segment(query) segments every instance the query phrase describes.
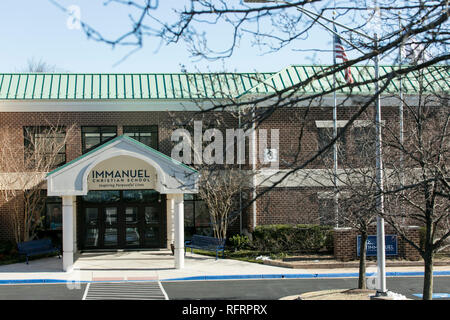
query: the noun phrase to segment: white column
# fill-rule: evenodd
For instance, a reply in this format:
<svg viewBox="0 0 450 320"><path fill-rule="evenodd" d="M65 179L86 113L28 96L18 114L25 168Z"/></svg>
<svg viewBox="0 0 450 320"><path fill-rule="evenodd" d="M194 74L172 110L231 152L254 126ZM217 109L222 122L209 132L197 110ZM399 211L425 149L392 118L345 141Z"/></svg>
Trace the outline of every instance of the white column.
<svg viewBox="0 0 450 320"><path fill-rule="evenodd" d="M175 242L174 241L174 200L172 196L168 194L166 199L167 199L166 203L167 209L166 216L167 214L167 248L170 249L170 245Z"/></svg>
<svg viewBox="0 0 450 320"><path fill-rule="evenodd" d="M174 233L175 243L174 241L175 253L175 268L180 269L184 268L184 203L183 194L177 194L173 196L174 198L175 209L174 222L175 231Z"/></svg>
<svg viewBox="0 0 450 320"><path fill-rule="evenodd" d="M74 229L73 225L74 219L73 220L74 209L74 205L73 207L75 196L62 196L62 205L63 239L63 249L62 247L63 255L63 271L68 272L72 271L73 267L74 254L73 250L74 246Z"/></svg>

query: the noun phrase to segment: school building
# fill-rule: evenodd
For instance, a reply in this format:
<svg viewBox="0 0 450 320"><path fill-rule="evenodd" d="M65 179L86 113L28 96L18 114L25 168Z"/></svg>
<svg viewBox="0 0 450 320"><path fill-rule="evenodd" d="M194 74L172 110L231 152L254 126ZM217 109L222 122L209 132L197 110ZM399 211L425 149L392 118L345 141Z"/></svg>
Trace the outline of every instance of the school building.
<svg viewBox="0 0 450 320"><path fill-rule="evenodd" d="M261 155L255 164L246 162L241 169L255 171L251 184L259 191L269 187L296 164L305 160L326 144L333 129L333 93L327 93L332 87L332 77L314 78L328 66L304 66L292 65L278 72L213 74L207 73L127 74L76 74L30 73L0 74L0 134L6 130L16 138L11 143L23 149L23 158L31 140L46 139L45 130L52 125L63 129L58 134L65 136L64 128L72 128L70 141L58 153L58 165L36 178L35 183L41 183L45 198L41 231L61 236L63 246L63 270L71 270L75 253L81 250L100 250L166 248L174 243L176 268L183 268L184 240L194 234L211 234L211 228L208 209L198 195L198 172L189 164L173 159L172 151L177 142L172 139L172 132L191 120L212 122L220 117L222 130L239 128L246 120L239 111L253 107L250 102L273 94L269 101L252 110L255 114L271 105L276 106L248 138L254 142L247 155L247 161L256 154ZM252 231L257 225L278 224L329 224L329 217L333 215L333 202L329 192L333 181L318 181L315 175L329 169L330 162L324 162L322 156L286 179L245 209L231 228L232 232ZM337 127L343 127L358 108L374 91L374 83L338 90L336 99L338 104ZM0 198L0 240L14 240L13 206L21 204L21 197L19 192L15 199ZM396 78L388 86L382 97L382 120L386 123L398 123L399 84ZM428 68L425 78L427 92L449 92L449 68L434 66ZM420 89L418 77L409 75L403 79L403 91L406 103L415 103ZM288 100L303 97L292 104L281 104L276 93L307 80L312 80ZM374 66L356 66L351 69L355 82L374 79ZM264 129L270 133L277 129L278 139L274 145L258 145L259 131ZM360 148L359 140L347 135L342 146L347 154L356 154ZM367 128L370 118L361 118L354 123L355 128ZM225 110L219 108L203 113L198 111L225 103L231 106ZM392 70L393 66L381 66L380 77ZM2 169L1 175L27 174L27 167L21 172L6 172ZM275 161L264 159L268 151L275 154ZM344 72L337 75L337 84L343 85ZM4 190L15 186L0 185ZM20 162L24 159L10 159Z"/></svg>

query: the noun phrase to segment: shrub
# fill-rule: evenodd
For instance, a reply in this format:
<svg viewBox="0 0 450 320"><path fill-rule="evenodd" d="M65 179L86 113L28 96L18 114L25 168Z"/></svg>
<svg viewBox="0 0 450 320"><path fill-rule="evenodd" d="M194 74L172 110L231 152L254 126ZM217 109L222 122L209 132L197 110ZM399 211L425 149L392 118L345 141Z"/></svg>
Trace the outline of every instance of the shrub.
<svg viewBox="0 0 450 320"><path fill-rule="evenodd" d="M15 248L14 243L11 241L0 241L0 254L5 256L10 254L13 253L13 249Z"/></svg>
<svg viewBox="0 0 450 320"><path fill-rule="evenodd" d="M250 245L250 241L248 237L244 235L241 235L237 234L228 239L231 246L232 247L236 250L239 250L248 249Z"/></svg>
<svg viewBox="0 0 450 320"><path fill-rule="evenodd" d="M286 252L309 253L315 253L325 250L329 252L333 250L333 245L332 226L306 225L264 225L262 226L257 226L253 233L253 240L252 244L256 250L267 252Z"/></svg>

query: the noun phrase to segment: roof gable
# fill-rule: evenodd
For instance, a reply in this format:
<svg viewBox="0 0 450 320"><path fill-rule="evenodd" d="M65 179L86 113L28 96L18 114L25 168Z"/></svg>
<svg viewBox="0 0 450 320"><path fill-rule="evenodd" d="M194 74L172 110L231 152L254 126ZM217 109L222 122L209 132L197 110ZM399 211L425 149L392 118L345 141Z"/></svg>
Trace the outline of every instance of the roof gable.
<svg viewBox="0 0 450 320"><path fill-rule="evenodd" d="M140 159L156 170L155 190L161 193L197 193L197 186L198 172L195 170L129 137L123 136L119 136L89 152L54 170L47 175L48 195L86 195L88 191L88 186L87 177L93 168L105 161L117 157L123 157L122 160L126 163L127 159Z"/></svg>

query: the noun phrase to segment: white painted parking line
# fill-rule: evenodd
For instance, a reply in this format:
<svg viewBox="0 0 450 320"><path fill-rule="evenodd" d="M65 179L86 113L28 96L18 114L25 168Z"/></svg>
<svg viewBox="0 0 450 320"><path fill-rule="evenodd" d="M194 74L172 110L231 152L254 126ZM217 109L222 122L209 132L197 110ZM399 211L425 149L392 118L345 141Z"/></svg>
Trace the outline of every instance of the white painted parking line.
<svg viewBox="0 0 450 320"><path fill-rule="evenodd" d="M142 283L143 282L103 283L88 283L83 300L168 300L168 297L161 285L159 281L154 281Z"/></svg>
<svg viewBox="0 0 450 320"><path fill-rule="evenodd" d="M85 292L84 292L82 300L85 300L90 286L90 283L88 283L86 287Z"/></svg>

